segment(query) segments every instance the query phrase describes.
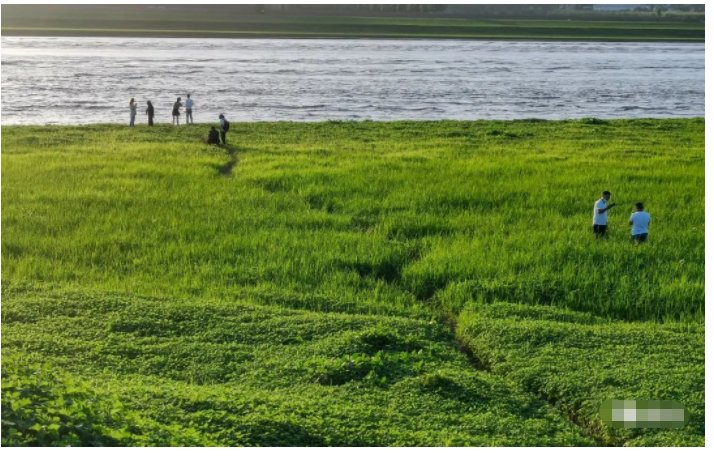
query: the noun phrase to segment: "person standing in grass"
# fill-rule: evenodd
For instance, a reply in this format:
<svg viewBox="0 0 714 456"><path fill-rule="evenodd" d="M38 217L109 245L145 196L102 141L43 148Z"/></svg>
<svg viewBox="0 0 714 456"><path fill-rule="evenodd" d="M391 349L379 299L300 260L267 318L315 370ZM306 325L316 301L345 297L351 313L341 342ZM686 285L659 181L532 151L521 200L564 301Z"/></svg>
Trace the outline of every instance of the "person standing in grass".
<svg viewBox="0 0 714 456"><path fill-rule="evenodd" d="M228 120L225 118L224 114L220 114L219 116L220 126L220 134L222 142L225 146L226 142L226 133L228 132L230 124Z"/></svg>
<svg viewBox="0 0 714 456"><path fill-rule="evenodd" d="M644 211L644 204L638 201L635 205L635 211L630 215L629 223L632 227L631 232L631 239L636 244L647 241L649 226L651 219L650 213Z"/></svg>
<svg viewBox="0 0 714 456"><path fill-rule="evenodd" d="M148 117L148 125L153 127L154 109L153 105L150 100L147 100L147 106L146 113Z"/></svg>
<svg viewBox="0 0 714 456"><path fill-rule="evenodd" d="M137 109L137 103L136 103L134 98L131 98L129 103L130 115L130 121L129 126L132 127L134 126Z"/></svg>
<svg viewBox="0 0 714 456"><path fill-rule="evenodd" d="M177 97L177 101L173 104L172 115L172 126L174 123L179 126L180 113L180 109L183 105L181 102L181 97Z"/></svg>
<svg viewBox="0 0 714 456"><path fill-rule="evenodd" d="M191 98L191 94L187 94L187 98L185 104L186 124L193 124L192 109L193 105L193 101Z"/></svg>
<svg viewBox="0 0 714 456"><path fill-rule="evenodd" d="M608 219L608 210L615 206L617 204L607 204L612 194L607 190L602 193L602 197L595 202L593 213L593 231L596 238L607 237Z"/></svg>

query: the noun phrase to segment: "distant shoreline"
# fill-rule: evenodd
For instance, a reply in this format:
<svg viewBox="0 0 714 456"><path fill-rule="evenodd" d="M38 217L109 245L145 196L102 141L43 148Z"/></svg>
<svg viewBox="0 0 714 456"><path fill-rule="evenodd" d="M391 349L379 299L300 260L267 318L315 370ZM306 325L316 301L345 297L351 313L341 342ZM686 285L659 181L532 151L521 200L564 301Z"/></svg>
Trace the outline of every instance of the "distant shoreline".
<svg viewBox="0 0 714 456"><path fill-rule="evenodd" d="M634 37L618 36L596 37L569 36L496 35L418 34L360 33L298 32L223 31L161 30L103 30L81 29L39 28L9 28L2 28L2 37L65 37L148 38L193 38L210 39L214 38L227 39L304 39L317 40L321 39L400 40L430 40L495 41L549 41L580 42L638 42L705 43L704 38L674 37L667 36L657 37Z"/></svg>
<svg viewBox="0 0 714 456"><path fill-rule="evenodd" d="M669 20L518 19L430 18L343 16L336 17L219 15L215 12L204 16L197 16L177 11L163 13L145 10L135 12L128 17L122 9L94 11L81 9L72 13L59 11L40 17L31 14L12 16L13 9L3 8L2 36L52 36L201 38L322 39L414 39L572 41L680 42L705 42L704 22L684 22Z"/></svg>
<svg viewBox="0 0 714 456"><path fill-rule="evenodd" d="M416 8L397 7L376 10L368 5L328 5L317 8L313 5L138 5L2 5L2 36L83 36L221 38L408 39L584 41L705 42L705 15L703 10L676 13L667 9L624 13L607 13L592 11L523 5L485 7L477 5L451 6L423 5Z"/></svg>
<svg viewBox="0 0 714 456"><path fill-rule="evenodd" d="M346 120L326 119L310 121L282 120L250 120L246 121L230 119L232 125L275 124L343 124L366 123L383 124L406 123L521 123L529 124L536 123L577 122L597 124L601 123L629 121L652 121L705 120L705 116L692 116L690 117L642 117L632 118L628 117L608 118L587 117L577 118L555 119L530 118L512 119L472 119L468 120L448 119L415 120L411 119L385 120ZM99 127L154 128L162 128L167 127L175 129L201 127L208 127L219 124L217 120L213 122L197 122L189 125L182 123L178 127L169 122L155 122L154 126L149 127L144 118L142 122L137 121L135 127L129 127L128 122L121 122L111 123L105 122L74 124L0 124L1 128L52 128L59 129L64 128Z"/></svg>

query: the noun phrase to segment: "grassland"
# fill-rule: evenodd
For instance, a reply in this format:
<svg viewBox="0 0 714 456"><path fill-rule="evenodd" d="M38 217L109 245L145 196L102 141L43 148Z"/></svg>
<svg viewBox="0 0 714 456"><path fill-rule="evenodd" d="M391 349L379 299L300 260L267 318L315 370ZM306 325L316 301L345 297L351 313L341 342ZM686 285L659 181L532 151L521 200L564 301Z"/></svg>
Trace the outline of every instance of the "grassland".
<svg viewBox="0 0 714 456"><path fill-rule="evenodd" d="M622 41L659 41L704 42L704 20L685 22L677 20L610 20L476 19L401 17L320 16L248 14L213 8L205 11L117 6L73 7L69 5L40 9L17 5L7 5L3 7L2 35L79 36L197 37L262 38L397 38L547 40Z"/></svg>
<svg viewBox="0 0 714 456"><path fill-rule="evenodd" d="M160 126L4 127L2 138L2 306L3 444L256 445L704 445L704 119L585 121L233 123L226 149L201 144L207 126ZM595 413L603 398L680 399L692 413L689 426L678 430L616 430L605 428ZM592 203L606 187L623 206L612 211L609 240L595 241L590 232ZM643 199L654 217L650 242L636 247L628 242L628 205Z"/></svg>

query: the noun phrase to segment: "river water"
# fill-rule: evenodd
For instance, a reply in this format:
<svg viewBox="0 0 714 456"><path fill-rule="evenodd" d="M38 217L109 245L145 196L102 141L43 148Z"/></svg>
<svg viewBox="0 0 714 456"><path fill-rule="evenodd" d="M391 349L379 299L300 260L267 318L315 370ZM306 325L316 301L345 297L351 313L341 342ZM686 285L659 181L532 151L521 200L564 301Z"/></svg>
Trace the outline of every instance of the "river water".
<svg viewBox="0 0 714 456"><path fill-rule="evenodd" d="M189 93L195 101L195 122L213 122L221 111L234 121L292 120L297 121L338 120L577 118L687 117L704 115L704 44L648 43L468 41L446 40L346 40L127 38L2 37L2 124L41 124L128 123L128 100L133 96L141 103L137 122L146 120L141 108L149 98L156 108L156 122L170 122L172 101Z"/></svg>

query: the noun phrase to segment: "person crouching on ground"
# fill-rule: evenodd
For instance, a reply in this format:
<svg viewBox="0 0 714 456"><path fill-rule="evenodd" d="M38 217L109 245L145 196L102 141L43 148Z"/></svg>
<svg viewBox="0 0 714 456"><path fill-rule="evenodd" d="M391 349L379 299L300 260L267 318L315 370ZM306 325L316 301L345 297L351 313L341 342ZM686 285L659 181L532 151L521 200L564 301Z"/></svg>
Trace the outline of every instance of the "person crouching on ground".
<svg viewBox="0 0 714 456"><path fill-rule="evenodd" d="M644 204L638 201L635 205L635 210L630 217L629 223L632 227L631 232L631 239L636 244L647 241L649 226L651 219L650 213L644 211Z"/></svg>
<svg viewBox="0 0 714 456"><path fill-rule="evenodd" d="M225 145L226 143L226 133L228 132L230 124L223 114L219 114L220 128L220 136L223 144Z"/></svg>
<svg viewBox="0 0 714 456"><path fill-rule="evenodd" d="M607 237L608 219L608 210L615 206L617 204L607 204L612 194L607 190L602 193L602 197L598 200L595 203L593 211L593 231L596 238Z"/></svg>
<svg viewBox="0 0 714 456"><path fill-rule="evenodd" d="M220 144L219 137L219 133L214 126L211 126L211 128L209 131L207 140L207 144L212 145L218 145Z"/></svg>

